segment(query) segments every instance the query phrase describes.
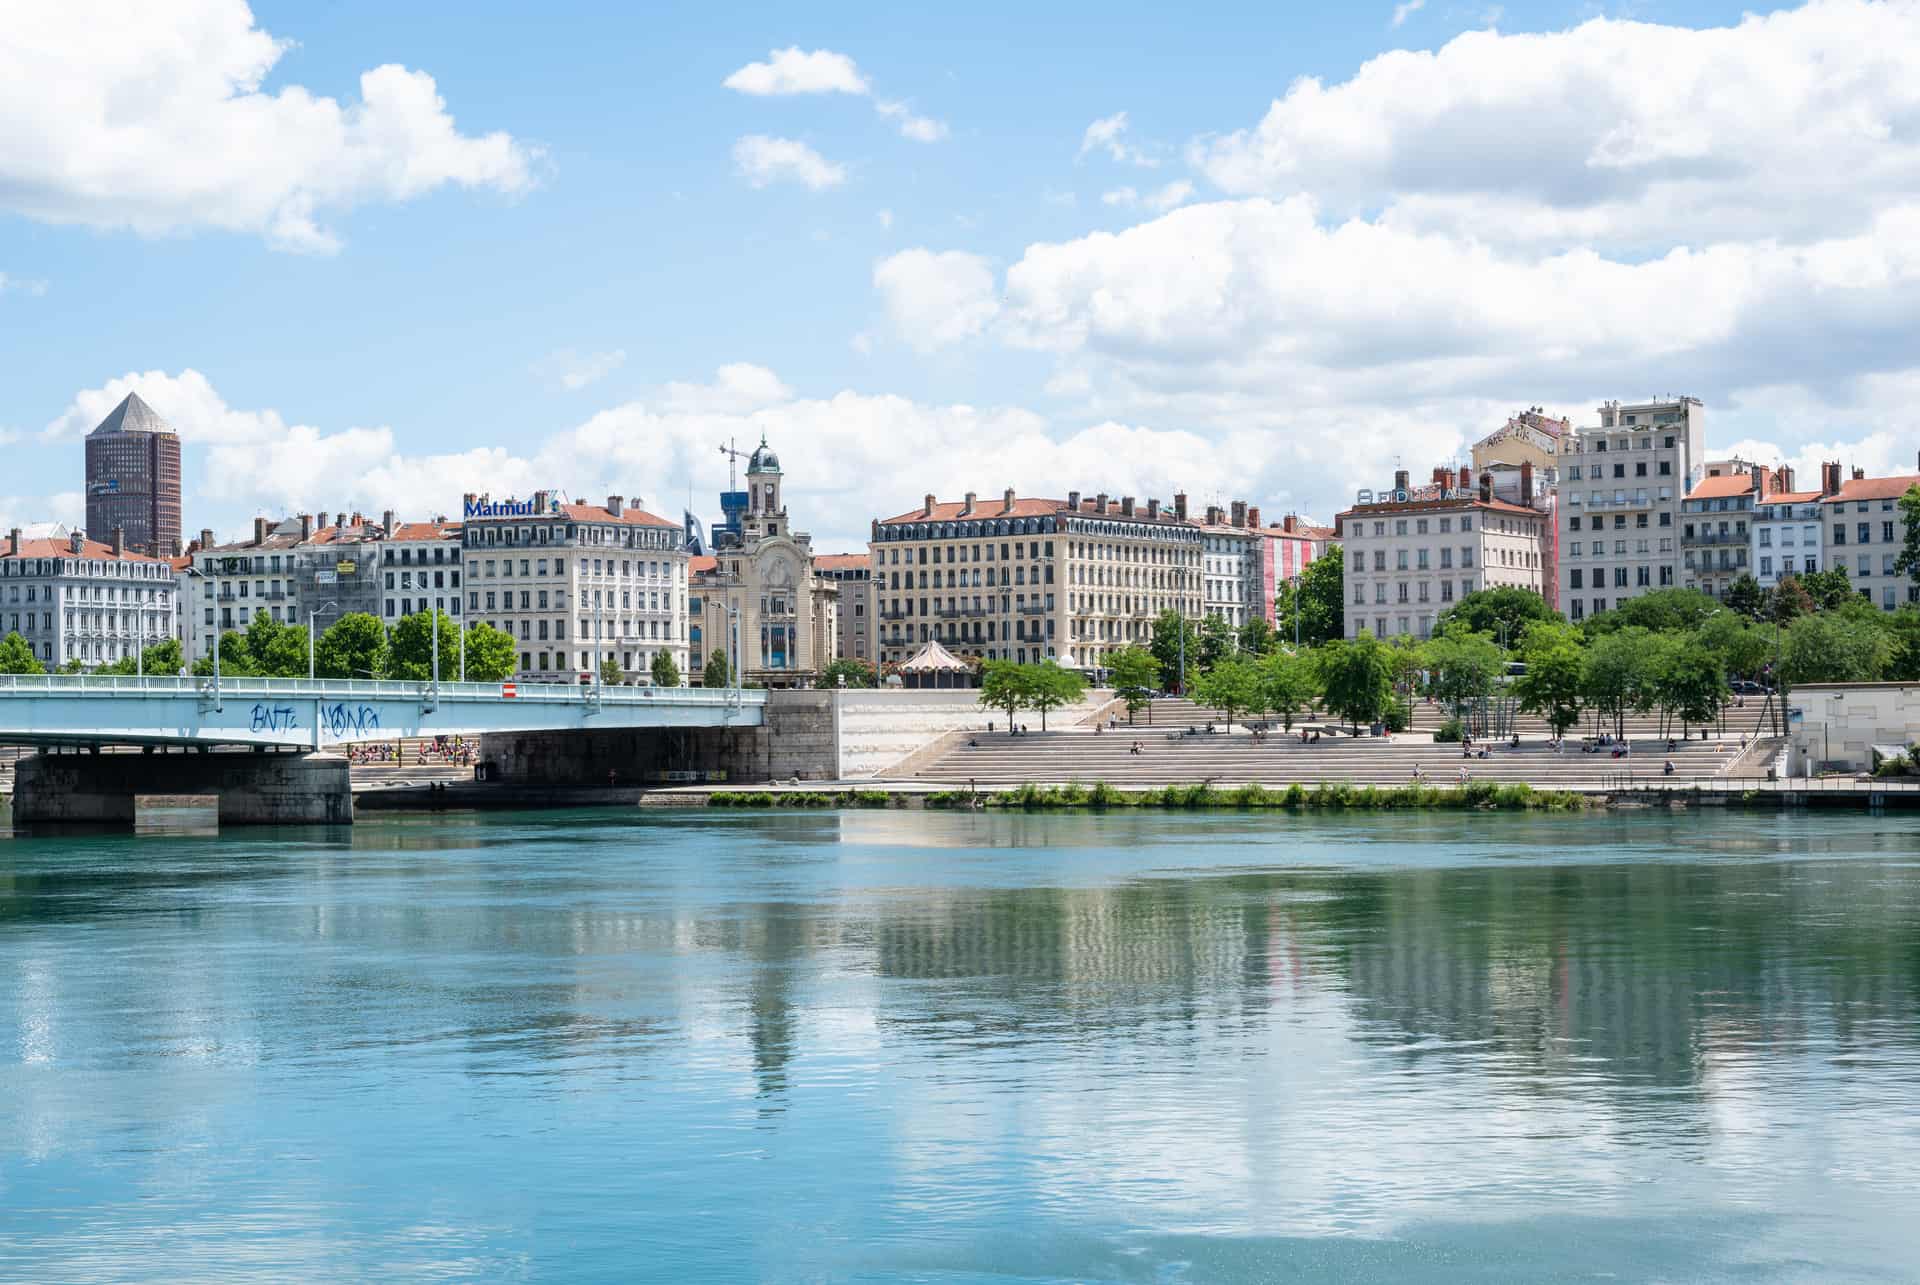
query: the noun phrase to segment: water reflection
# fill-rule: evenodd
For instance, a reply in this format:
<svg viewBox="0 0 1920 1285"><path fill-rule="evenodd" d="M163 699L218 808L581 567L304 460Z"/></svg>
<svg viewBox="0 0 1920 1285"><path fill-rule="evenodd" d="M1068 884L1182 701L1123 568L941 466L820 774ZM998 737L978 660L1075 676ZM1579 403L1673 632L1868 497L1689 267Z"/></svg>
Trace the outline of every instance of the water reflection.
<svg viewBox="0 0 1920 1285"><path fill-rule="evenodd" d="M1584 1219L1593 1268L1630 1276L1717 1274L1779 1259L1875 1271L1913 1248L1896 1211L1920 1192L1920 841L1862 818L1812 824L1769 818L1353 818L943 816L861 813L413 818L337 832L188 841L102 836L0 849L0 1201L0 1269L35 1277L133 1274L164 1227L175 1273L307 1273L321 1243L339 1275L368 1275L395 1261L448 1274L620 1274L622 1247L645 1244L661 1274L713 1278L924 1274L1130 1279L1273 1275L1308 1262L1360 1276L1456 1263L1552 1264L1567 1218ZM256 1228L245 1264L219 1232L239 1217ZM3 1231L38 1219L50 1230L28 1242Z"/></svg>

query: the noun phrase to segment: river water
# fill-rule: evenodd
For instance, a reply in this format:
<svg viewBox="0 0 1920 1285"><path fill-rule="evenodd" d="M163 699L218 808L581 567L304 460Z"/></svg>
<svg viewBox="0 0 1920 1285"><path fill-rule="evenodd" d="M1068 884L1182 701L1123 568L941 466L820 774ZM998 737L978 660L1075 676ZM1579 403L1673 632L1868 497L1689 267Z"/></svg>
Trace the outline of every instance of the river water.
<svg viewBox="0 0 1920 1285"><path fill-rule="evenodd" d="M1900 1280L1920 1261L1920 840L1910 819L1705 813L1571 816L954 815L911 813L620 813L404 817L333 831L0 840L0 1278L41 1281L378 1279L1028 1281L1417 1280Z"/></svg>

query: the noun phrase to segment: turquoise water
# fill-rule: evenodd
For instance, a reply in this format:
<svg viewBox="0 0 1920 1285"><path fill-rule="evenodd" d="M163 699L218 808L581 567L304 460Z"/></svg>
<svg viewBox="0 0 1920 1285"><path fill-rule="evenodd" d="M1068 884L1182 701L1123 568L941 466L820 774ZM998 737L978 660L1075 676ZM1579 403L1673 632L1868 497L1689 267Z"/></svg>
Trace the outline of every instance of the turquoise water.
<svg viewBox="0 0 1920 1285"><path fill-rule="evenodd" d="M343 832L0 840L0 1278L27 1280L824 1280L1196 1282L1230 1280L1907 1280L1920 1266L1920 843L1910 819L1717 814L1293 819L1263 815L574 814L383 819Z"/></svg>

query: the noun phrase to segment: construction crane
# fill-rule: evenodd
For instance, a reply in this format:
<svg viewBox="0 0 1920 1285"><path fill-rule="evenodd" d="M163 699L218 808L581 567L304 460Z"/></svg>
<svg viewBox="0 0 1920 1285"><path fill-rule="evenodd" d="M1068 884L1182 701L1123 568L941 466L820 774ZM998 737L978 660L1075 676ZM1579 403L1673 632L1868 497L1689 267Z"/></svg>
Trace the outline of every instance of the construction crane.
<svg viewBox="0 0 1920 1285"><path fill-rule="evenodd" d="M719 452L729 458L729 491L737 491L737 463L740 458L745 458L751 453L738 451L736 445L737 439L730 438L728 443L718 446Z"/></svg>

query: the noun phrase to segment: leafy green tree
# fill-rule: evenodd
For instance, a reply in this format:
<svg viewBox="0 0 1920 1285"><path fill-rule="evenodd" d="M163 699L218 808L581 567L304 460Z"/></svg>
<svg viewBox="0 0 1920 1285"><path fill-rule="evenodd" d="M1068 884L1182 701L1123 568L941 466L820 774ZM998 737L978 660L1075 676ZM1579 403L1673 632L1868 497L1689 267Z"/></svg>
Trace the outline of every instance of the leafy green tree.
<svg viewBox="0 0 1920 1285"><path fill-rule="evenodd" d="M1920 483L1909 487L1898 502L1904 528L1902 550L1895 558L1895 571L1909 576L1916 586L1920 586Z"/></svg>
<svg viewBox="0 0 1920 1285"><path fill-rule="evenodd" d="M69 676L82 674L85 670L85 664L78 658L70 658L60 664L55 673Z"/></svg>
<svg viewBox="0 0 1920 1285"><path fill-rule="evenodd" d="M1534 621L1524 636L1520 653L1527 669L1512 684L1521 709L1544 717L1558 737L1579 720L1585 658L1580 632L1575 627L1554 621Z"/></svg>
<svg viewBox="0 0 1920 1285"><path fill-rule="evenodd" d="M515 643L510 635L485 622L477 622L466 629L464 640L464 680L479 682L501 682L510 679L517 671ZM320 646L325 647L324 635Z"/></svg>
<svg viewBox="0 0 1920 1285"><path fill-rule="evenodd" d="M1313 658L1306 652L1279 651L1259 659L1258 668L1261 689L1260 708L1278 713L1282 718L1285 729L1290 732L1296 714L1311 708L1320 692Z"/></svg>
<svg viewBox="0 0 1920 1285"><path fill-rule="evenodd" d="M1050 659L1040 663L1025 666L1026 706L1040 713L1042 731L1046 731L1046 718L1049 710L1077 702L1082 698L1086 687L1086 678L1077 671L1062 668L1056 661Z"/></svg>
<svg viewBox="0 0 1920 1285"><path fill-rule="evenodd" d="M1723 600L1727 608L1750 620L1759 620L1765 616L1768 596L1751 574L1743 574L1730 584Z"/></svg>
<svg viewBox="0 0 1920 1285"><path fill-rule="evenodd" d="M336 679L361 679L382 677L386 673L388 646L386 631L381 622L371 614L355 612L342 615L324 631L316 643L316 672L319 676Z"/></svg>
<svg viewBox="0 0 1920 1285"><path fill-rule="evenodd" d="M33 653L32 648L18 632L11 632L4 639L0 639L0 674L17 675L38 675L46 673L45 666Z"/></svg>
<svg viewBox="0 0 1920 1285"><path fill-rule="evenodd" d="M264 677L284 677L305 676L306 662L303 637L297 673L280 674L275 671L273 664L276 643L287 627L263 609L255 614L243 632L252 675ZM223 668L226 656L223 651Z"/></svg>
<svg viewBox="0 0 1920 1285"><path fill-rule="evenodd" d="M1698 639L1713 651L1728 674L1735 677L1748 678L1760 673L1772 656L1774 642L1772 629L1763 631L1752 625L1747 618L1729 610L1723 610L1706 620L1696 632Z"/></svg>
<svg viewBox="0 0 1920 1285"><path fill-rule="evenodd" d="M1585 703L1602 717L1612 718L1614 735L1623 736L1625 715L1652 709L1652 685L1655 668L1655 635L1642 626L1629 626L1594 638L1586 649L1579 691Z"/></svg>
<svg viewBox="0 0 1920 1285"><path fill-rule="evenodd" d="M1655 633L1682 632L1697 628L1722 607L1714 597L1696 589L1668 588L1657 590L1626 600L1613 610L1594 615L1585 622L1583 631L1589 641L1601 635L1621 628L1640 627Z"/></svg>
<svg viewBox="0 0 1920 1285"><path fill-rule="evenodd" d="M1732 698L1726 674L1721 658L1695 633L1681 635L1667 635L1658 647L1652 689L1653 700L1670 721L1678 717L1685 733L1691 726L1711 724Z"/></svg>
<svg viewBox="0 0 1920 1285"><path fill-rule="evenodd" d="M386 659L386 677L424 682L432 677L437 624L437 638L440 676L445 680L457 674L458 623L443 611L427 609L402 618L393 627L388 643Z"/></svg>
<svg viewBox="0 0 1920 1285"><path fill-rule="evenodd" d="M247 677L258 676L246 634L230 630L221 634L217 643L219 654L219 668L222 677ZM196 676L211 676L214 672L213 658L208 655L195 662L192 672Z"/></svg>
<svg viewBox="0 0 1920 1285"><path fill-rule="evenodd" d="M877 682L877 673L871 663L857 658L835 659L822 672L822 685L831 688L843 685L847 688L874 688Z"/></svg>
<svg viewBox="0 0 1920 1285"><path fill-rule="evenodd" d="M182 663L182 650L177 640L167 639L143 649L138 658L130 655L94 670L99 675L133 676L140 674L167 676L179 674Z"/></svg>
<svg viewBox="0 0 1920 1285"><path fill-rule="evenodd" d="M1196 700L1223 713L1230 730L1237 714L1255 707L1261 700L1261 686L1259 673L1254 663L1244 657L1228 655L1195 680L1194 687Z"/></svg>
<svg viewBox="0 0 1920 1285"><path fill-rule="evenodd" d="M1456 718L1467 704L1491 695L1505 668L1505 658L1491 635L1472 631L1464 621L1454 621L1419 648L1420 663L1431 674L1430 689L1433 696L1447 705Z"/></svg>
<svg viewBox="0 0 1920 1285"><path fill-rule="evenodd" d="M1010 732L1014 726L1014 718L1019 709L1026 707L1030 693L1030 678L1028 667L1012 661L989 659L984 663L978 704L1005 711Z"/></svg>
<svg viewBox="0 0 1920 1285"><path fill-rule="evenodd" d="M1887 616L1885 622L1892 653L1882 676L1889 681L1909 682L1920 681L1920 607L1908 605Z"/></svg>
<svg viewBox="0 0 1920 1285"><path fill-rule="evenodd" d="M1393 658L1388 647L1363 628L1352 640L1337 638L1316 650L1317 676L1327 709L1355 727L1378 720L1383 716L1393 700Z"/></svg>
<svg viewBox="0 0 1920 1285"><path fill-rule="evenodd" d="M309 636L307 626L291 625L274 632L263 653L255 651L253 641L249 639L249 648L256 672L263 676L290 678L306 678L309 666ZM314 651L317 674L317 640Z"/></svg>
<svg viewBox="0 0 1920 1285"><path fill-rule="evenodd" d="M1208 615L1199 628L1199 669L1209 669L1235 652L1236 633L1219 615ZM1189 654L1189 667L1191 672L1193 657Z"/></svg>
<svg viewBox="0 0 1920 1285"><path fill-rule="evenodd" d="M1180 682L1183 639L1185 664L1189 673L1199 669L1199 636L1192 622L1173 609L1166 609L1159 613L1154 622L1149 649L1161 665L1161 686L1163 690L1177 690Z"/></svg>
<svg viewBox="0 0 1920 1285"><path fill-rule="evenodd" d="M1340 544L1330 544L1325 554L1312 560L1300 573L1295 581L1283 582L1276 596L1277 632L1283 641L1292 642L1296 637L1302 646L1319 646L1342 636L1345 598L1343 553Z"/></svg>
<svg viewBox="0 0 1920 1285"><path fill-rule="evenodd" d="M669 651L662 650L655 653L650 663L650 679L655 686L671 688L680 687L682 680L681 673L673 656Z"/></svg>
<svg viewBox="0 0 1920 1285"><path fill-rule="evenodd" d="M1811 596L1801 583L1798 575L1784 575L1768 594L1767 611L1768 619L1783 626L1800 616L1813 613L1817 608Z"/></svg>
<svg viewBox="0 0 1920 1285"><path fill-rule="evenodd" d="M1161 679L1161 664L1151 652L1136 646L1129 646L1111 653L1106 659L1109 677L1116 695L1126 703L1130 725L1139 710L1148 707Z"/></svg>
<svg viewBox="0 0 1920 1285"><path fill-rule="evenodd" d="M1862 602L1856 606L1800 617L1786 628L1781 647L1782 677L1791 685L1815 682L1849 682L1872 681L1881 677L1894 662L1894 640L1881 613Z"/></svg>
<svg viewBox="0 0 1920 1285"><path fill-rule="evenodd" d="M1248 619L1240 628L1238 634L1239 649L1243 653L1254 656L1264 655L1272 651L1279 641L1273 626L1264 617L1256 615Z"/></svg>
<svg viewBox="0 0 1920 1285"><path fill-rule="evenodd" d="M604 686L618 686L625 682L626 676L615 655L609 654L603 657L599 669L599 681Z"/></svg>
<svg viewBox="0 0 1920 1285"><path fill-rule="evenodd" d="M707 688L724 688L731 685L731 671L728 658L724 650L717 649L709 654L702 671L702 687Z"/></svg>
<svg viewBox="0 0 1920 1285"><path fill-rule="evenodd" d="M1825 570L1807 573L1800 577L1800 583L1819 611L1832 611L1857 596L1844 563L1837 562Z"/></svg>
<svg viewBox="0 0 1920 1285"><path fill-rule="evenodd" d="M1484 634L1509 647L1518 647L1528 625L1536 622L1561 619L1537 592L1515 586L1499 586L1469 593L1440 613L1435 622L1436 633L1443 633L1457 626L1464 626L1468 632Z"/></svg>

